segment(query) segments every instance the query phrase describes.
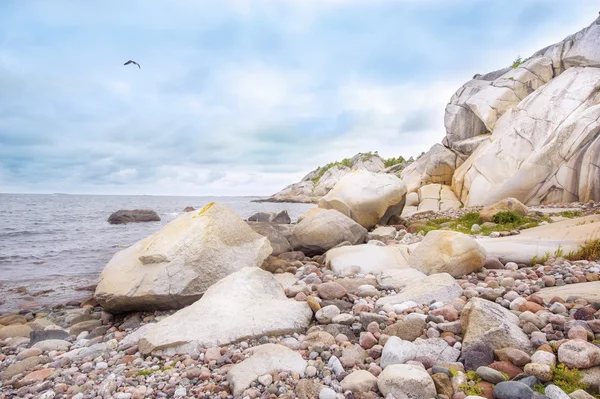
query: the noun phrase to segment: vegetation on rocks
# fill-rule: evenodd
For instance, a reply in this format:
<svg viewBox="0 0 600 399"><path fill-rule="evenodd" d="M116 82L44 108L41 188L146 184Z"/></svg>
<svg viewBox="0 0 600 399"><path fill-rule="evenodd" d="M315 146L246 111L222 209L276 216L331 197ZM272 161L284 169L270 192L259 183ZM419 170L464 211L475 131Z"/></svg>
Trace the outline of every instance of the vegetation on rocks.
<svg viewBox="0 0 600 399"><path fill-rule="evenodd" d="M530 57L523 59L520 55L513 61L512 68L514 69L518 67L522 64L530 59Z"/></svg>
<svg viewBox="0 0 600 399"><path fill-rule="evenodd" d="M565 393L570 394L575 391L582 389L584 390L588 390L589 386L582 382L583 374L577 369L572 369L565 366L560 364L552 368L553 374L554 374L553 383L557 386L561 388Z"/></svg>
<svg viewBox="0 0 600 399"><path fill-rule="evenodd" d="M594 261L600 259L600 239L596 239L592 240L588 240L585 244L581 245L578 250L567 254L567 258L570 260L583 260Z"/></svg>
<svg viewBox="0 0 600 399"><path fill-rule="evenodd" d="M433 219L422 222L421 221L412 223L418 225L416 232L422 231L425 235L430 231L443 229L455 231L467 234L471 234L473 225L478 224L481 228L480 234L487 235L495 231L499 232L504 231L521 230L538 226L545 218L538 217L522 216L512 212L500 212L494 218L494 226L483 224L478 212L470 212L457 219L443 218Z"/></svg>

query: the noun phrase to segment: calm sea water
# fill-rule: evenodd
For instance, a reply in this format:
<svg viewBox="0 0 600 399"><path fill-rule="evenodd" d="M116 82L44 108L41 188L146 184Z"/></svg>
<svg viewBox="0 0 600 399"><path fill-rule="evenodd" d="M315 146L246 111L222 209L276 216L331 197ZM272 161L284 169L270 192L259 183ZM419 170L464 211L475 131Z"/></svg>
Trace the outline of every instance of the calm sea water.
<svg viewBox="0 0 600 399"><path fill-rule="evenodd" d="M198 209L210 202L215 201L232 208L244 219L259 211L277 211L286 209L293 220L314 205L300 204L258 203L250 202L257 197L186 197L138 196L58 195L0 194L0 300L4 301L0 311L22 307L21 298L34 303L50 303L71 296L70 291L79 286L95 283L104 266L116 252L157 231L167 223L181 214L186 206L192 206ZM149 209L157 211L161 218L161 222L136 223L121 225L110 225L107 221L109 214L120 209ZM14 288L25 286L29 296L16 293ZM35 295L36 293L51 290L51 292Z"/></svg>

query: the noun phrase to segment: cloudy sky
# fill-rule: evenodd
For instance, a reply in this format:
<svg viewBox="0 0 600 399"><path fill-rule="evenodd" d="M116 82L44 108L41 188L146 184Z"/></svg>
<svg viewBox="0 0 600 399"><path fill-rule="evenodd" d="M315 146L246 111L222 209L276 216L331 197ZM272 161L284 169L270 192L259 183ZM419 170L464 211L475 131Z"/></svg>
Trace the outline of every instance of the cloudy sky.
<svg viewBox="0 0 600 399"><path fill-rule="evenodd" d="M443 110L454 91L474 75L509 66L518 54L524 57L592 23L600 9L597 0L474 0L288 0L224 1L176 0L70 0L1 0L0 5L0 192L190 195L268 195L297 180L316 166L368 151L377 151L385 157L417 155L444 137ZM122 66L129 58L138 61L143 67Z"/></svg>

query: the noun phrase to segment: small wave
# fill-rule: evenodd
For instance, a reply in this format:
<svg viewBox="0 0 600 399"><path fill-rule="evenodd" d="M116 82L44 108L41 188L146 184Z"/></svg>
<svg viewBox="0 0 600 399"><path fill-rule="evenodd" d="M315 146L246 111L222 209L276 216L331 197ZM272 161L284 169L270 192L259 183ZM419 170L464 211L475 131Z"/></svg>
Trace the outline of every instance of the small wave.
<svg viewBox="0 0 600 399"><path fill-rule="evenodd" d="M177 216L181 213L176 212L172 212L170 213L164 213L161 215L170 216Z"/></svg>

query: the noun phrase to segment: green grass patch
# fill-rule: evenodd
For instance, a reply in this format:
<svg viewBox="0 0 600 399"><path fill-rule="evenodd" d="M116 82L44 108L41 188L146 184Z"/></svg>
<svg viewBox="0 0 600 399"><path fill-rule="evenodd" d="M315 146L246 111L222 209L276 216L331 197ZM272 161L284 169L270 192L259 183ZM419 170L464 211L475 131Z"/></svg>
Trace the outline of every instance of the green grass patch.
<svg viewBox="0 0 600 399"><path fill-rule="evenodd" d="M470 385L466 383L465 383L458 385L458 389L464 393L468 396L479 396L483 394L483 389L480 387L476 385Z"/></svg>
<svg viewBox="0 0 600 399"><path fill-rule="evenodd" d="M581 216L581 212L579 211L564 211L560 213L561 216L567 218L573 218Z"/></svg>
<svg viewBox="0 0 600 399"><path fill-rule="evenodd" d="M384 160L384 163L385 167L390 167L398 164L407 163L407 160L402 156L398 156L400 157L394 157Z"/></svg>
<svg viewBox="0 0 600 399"><path fill-rule="evenodd" d="M541 384L535 384L533 389L534 391L543 395L545 395L545 386Z"/></svg>
<svg viewBox="0 0 600 399"><path fill-rule="evenodd" d="M565 393L569 394L580 389L584 390L588 390L589 386L582 382L583 374L579 370L575 369L571 369L561 364L557 366L552 368L553 372L554 372L553 383L563 390Z"/></svg>
<svg viewBox="0 0 600 399"><path fill-rule="evenodd" d="M519 223L522 221L523 217L520 215L514 212L510 211L501 211L503 212L499 212L493 216L492 221L497 224L512 224Z"/></svg>
<svg viewBox="0 0 600 399"><path fill-rule="evenodd" d="M330 169L336 166L342 166L351 168L355 165L350 158L345 158L341 161L331 162L324 166L317 167L317 175L311 179L313 183L317 184L325 173ZM361 160L365 161L371 159L374 155L371 151L366 153L359 153Z"/></svg>
<svg viewBox="0 0 600 399"><path fill-rule="evenodd" d="M582 260L595 261L600 259L600 239L596 239L594 240L589 240L582 244L577 251L570 252L566 257L570 260Z"/></svg>
<svg viewBox="0 0 600 399"><path fill-rule="evenodd" d="M531 57L523 59L520 55L513 61L512 68L514 69L516 68L522 64L530 59L530 58Z"/></svg>
<svg viewBox="0 0 600 399"><path fill-rule="evenodd" d="M443 218L424 221L416 221L412 224L424 226L416 228L416 233L423 231L424 235L431 231L441 229L455 231L467 234L472 234L471 229L474 224L479 224L482 229L480 234L484 235L488 235L492 232L496 231L498 232L502 231L521 230L528 228L535 227L539 225L542 219L533 217L528 217L521 216L512 212L500 212L504 214L495 219L502 223L493 222L497 225L492 227L484 226L480 218L480 214L476 212L470 212L458 219L453 219Z"/></svg>
<svg viewBox="0 0 600 399"><path fill-rule="evenodd" d="M146 369L142 369L138 371L137 376L146 376L146 377L151 375L155 373L156 371L157 370Z"/></svg>

